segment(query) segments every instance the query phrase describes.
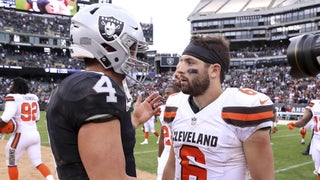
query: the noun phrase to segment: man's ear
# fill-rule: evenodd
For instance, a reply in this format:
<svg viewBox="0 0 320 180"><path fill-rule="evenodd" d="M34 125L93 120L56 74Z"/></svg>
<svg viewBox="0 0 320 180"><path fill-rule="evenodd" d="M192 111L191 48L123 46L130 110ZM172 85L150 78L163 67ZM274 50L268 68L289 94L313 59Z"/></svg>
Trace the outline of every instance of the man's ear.
<svg viewBox="0 0 320 180"><path fill-rule="evenodd" d="M217 63L215 64L210 64L209 69L209 73L211 78L216 78L216 77L220 78L221 67L219 63L218 65Z"/></svg>

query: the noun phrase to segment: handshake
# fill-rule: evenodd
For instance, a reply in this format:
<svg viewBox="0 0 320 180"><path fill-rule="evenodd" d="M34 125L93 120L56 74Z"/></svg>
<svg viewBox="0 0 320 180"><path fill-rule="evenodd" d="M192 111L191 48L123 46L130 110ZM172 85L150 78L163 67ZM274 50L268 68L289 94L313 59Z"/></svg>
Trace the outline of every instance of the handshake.
<svg viewBox="0 0 320 180"><path fill-rule="evenodd" d="M291 122L287 124L287 125L289 129L289 130L293 130L294 128L295 126L296 128L296 122Z"/></svg>

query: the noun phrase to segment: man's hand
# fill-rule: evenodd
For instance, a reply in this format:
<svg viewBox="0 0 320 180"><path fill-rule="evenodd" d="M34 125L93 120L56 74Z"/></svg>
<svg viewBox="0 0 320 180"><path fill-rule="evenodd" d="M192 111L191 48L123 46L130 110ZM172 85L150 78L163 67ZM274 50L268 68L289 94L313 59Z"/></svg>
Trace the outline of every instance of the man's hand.
<svg viewBox="0 0 320 180"><path fill-rule="evenodd" d="M289 129L289 130L293 130L294 128L295 126L296 128L296 123L295 122L291 122L287 124L287 125Z"/></svg>
<svg viewBox="0 0 320 180"><path fill-rule="evenodd" d="M142 97L143 96L139 95L135 104L132 116L132 123L135 128L138 128L139 126L147 121L158 112L160 111L160 107L163 103L160 101L162 97L155 92L150 95L142 102Z"/></svg>
<svg viewBox="0 0 320 180"><path fill-rule="evenodd" d="M301 128L300 130L300 134L303 136L305 136L307 132L305 128Z"/></svg>
<svg viewBox="0 0 320 180"><path fill-rule="evenodd" d="M272 132L272 134L274 134L278 131L277 127L273 127Z"/></svg>

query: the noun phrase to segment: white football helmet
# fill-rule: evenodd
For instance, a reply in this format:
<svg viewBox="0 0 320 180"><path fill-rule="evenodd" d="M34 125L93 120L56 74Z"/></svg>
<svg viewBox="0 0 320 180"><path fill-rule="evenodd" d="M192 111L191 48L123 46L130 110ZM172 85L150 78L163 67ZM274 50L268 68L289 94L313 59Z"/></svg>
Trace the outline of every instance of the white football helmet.
<svg viewBox="0 0 320 180"><path fill-rule="evenodd" d="M72 58L83 60L83 58L95 58L102 64L105 69L113 68L116 73L123 74L137 81L135 78L135 74L143 72L146 78L149 66L148 63L137 60L137 52L142 52L148 50L148 44L146 43L140 23L135 20L132 15L125 10L112 4L92 4L80 9L71 20L71 29L70 27L71 40L70 53ZM144 78L139 80L144 80Z"/></svg>

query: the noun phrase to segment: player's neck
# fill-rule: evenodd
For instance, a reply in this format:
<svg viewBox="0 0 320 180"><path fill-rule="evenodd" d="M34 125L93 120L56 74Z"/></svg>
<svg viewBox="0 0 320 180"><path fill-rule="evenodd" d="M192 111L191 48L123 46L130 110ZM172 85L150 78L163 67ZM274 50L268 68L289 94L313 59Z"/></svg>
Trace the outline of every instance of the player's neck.
<svg viewBox="0 0 320 180"><path fill-rule="evenodd" d="M223 92L222 88L220 87L216 88L208 88L206 92L204 94L194 97L193 98L194 103L198 106L200 110L207 106L209 104L216 100Z"/></svg>

